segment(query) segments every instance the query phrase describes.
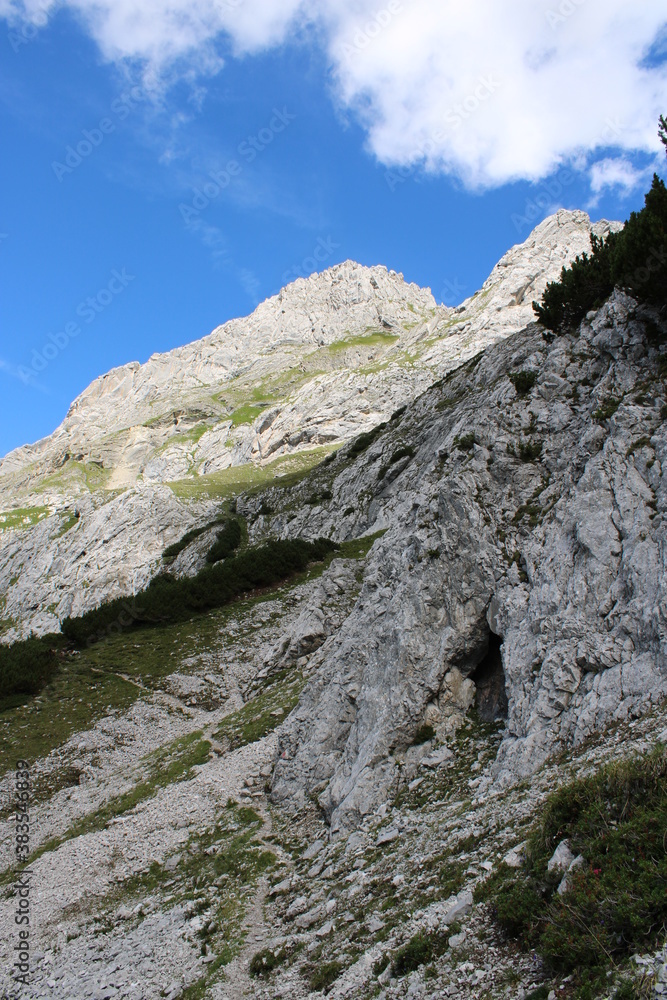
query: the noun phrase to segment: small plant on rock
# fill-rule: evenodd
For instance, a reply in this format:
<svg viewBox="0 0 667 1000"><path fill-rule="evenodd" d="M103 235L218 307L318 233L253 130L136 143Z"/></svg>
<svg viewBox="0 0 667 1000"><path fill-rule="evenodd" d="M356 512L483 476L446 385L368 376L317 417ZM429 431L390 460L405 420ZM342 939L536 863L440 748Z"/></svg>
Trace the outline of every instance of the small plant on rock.
<svg viewBox="0 0 667 1000"><path fill-rule="evenodd" d="M396 952L392 964L392 972L396 977L404 976L422 966L428 964L447 950L448 946L448 938L436 933L428 933L420 931Z"/></svg>
<svg viewBox="0 0 667 1000"><path fill-rule="evenodd" d="M254 954L249 964L249 974L253 977L266 977L285 960L286 956L284 949L274 950L268 948Z"/></svg>
<svg viewBox="0 0 667 1000"><path fill-rule="evenodd" d="M338 961L332 961L323 964L318 969L314 971L310 978L310 988L314 991L325 991L335 982L343 968L343 964Z"/></svg>
<svg viewBox="0 0 667 1000"><path fill-rule="evenodd" d="M520 442L518 448L520 459L525 462L532 462L539 458L542 452L543 442L540 440L529 440Z"/></svg>
<svg viewBox="0 0 667 1000"><path fill-rule="evenodd" d="M432 740L435 736L435 730L430 724L423 724L417 729L413 738L413 745L415 746L423 744Z"/></svg>
<svg viewBox="0 0 667 1000"><path fill-rule="evenodd" d="M461 436L457 435L454 440L454 446L460 450L465 451L469 451L473 449L476 440L474 432L471 432Z"/></svg>
<svg viewBox="0 0 667 1000"><path fill-rule="evenodd" d="M599 406L591 415L593 420L600 423L610 418L615 413L619 406L621 401L613 397L610 397L600 404Z"/></svg>
<svg viewBox="0 0 667 1000"><path fill-rule="evenodd" d="M537 380L537 373L526 370L522 370L515 373L510 373L508 377L514 386L517 393L522 396L527 395L531 390Z"/></svg>

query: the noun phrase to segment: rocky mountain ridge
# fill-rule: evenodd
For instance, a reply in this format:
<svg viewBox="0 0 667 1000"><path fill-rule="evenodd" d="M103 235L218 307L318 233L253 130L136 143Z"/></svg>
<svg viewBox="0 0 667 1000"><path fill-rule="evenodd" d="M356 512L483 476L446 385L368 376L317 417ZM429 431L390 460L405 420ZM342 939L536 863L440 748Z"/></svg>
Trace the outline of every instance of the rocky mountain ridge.
<svg viewBox="0 0 667 1000"><path fill-rule="evenodd" d="M401 333L362 330L344 365L300 386L346 413L336 380L359 378L355 350L380 350L379 368L362 374L380 402L321 451L296 441L289 459L315 458L285 477L216 480L220 492L201 490L202 473L177 484L145 480L112 493L48 486L71 506L3 534L0 579L17 617L4 639L37 622L44 628L120 593L129 598L155 574L164 546L225 510L242 522L248 548L276 539L329 537L339 546L323 565L212 612L152 628L118 627L94 645L63 657L60 673L41 696L0 718L0 751L8 768L18 733L33 774L34 949L31 984L15 995L83 1000L227 1000L319 997L530 1000L663 996L667 991L667 955L661 935L637 937L652 944L618 952L599 984L577 965L555 967L501 932L484 888L523 870L528 843L557 791L637 755L663 753L667 735L667 574L666 570L667 334L663 318L618 290L573 332L555 337L534 322L529 301L588 231L584 213L559 213L503 258L478 296L408 328L416 294L409 285L394 317L378 312ZM331 303L338 275L353 273L357 323L366 323L377 273L342 264L323 278L333 344L346 324ZM562 829L548 863L558 889L592 866ZM14 455L3 480L35 490L30 463L48 462L74 424L35 453ZM217 528L212 526L186 543L169 568L176 577L200 571ZM9 926L13 909L10 811L3 811L0 919ZM409 349L411 336L419 352L404 383L393 351ZM133 368L136 413L142 414L144 384ZM287 420L299 391L276 407L276 421ZM79 412L108 404L99 385ZM264 406L246 433L262 439ZM0 794L8 802L14 774L3 773ZM310 295L308 282L296 282L289 295ZM10 934L0 947L9 969ZM386 271L385 291L401 281ZM45 593L62 602L44 609ZM392 397L383 381L403 386ZM14 989L5 970L0 988Z"/></svg>
<svg viewBox="0 0 667 1000"><path fill-rule="evenodd" d="M78 614L107 598L131 593L145 585L158 568L162 550L197 522L208 519L215 501L246 486L314 465L330 449L386 419L454 366L532 321L531 301L570 259L588 248L590 233L602 234L618 224L591 223L586 213L562 211L540 224L525 242L506 252L479 292L454 309L438 306L431 294L383 267L365 268L350 261L294 283L258 307L249 318L233 320L191 345L119 368L96 380L75 400L63 424L47 439L12 452L0 462L2 548L0 554L0 637L9 642L20 634L51 632L67 614Z"/></svg>

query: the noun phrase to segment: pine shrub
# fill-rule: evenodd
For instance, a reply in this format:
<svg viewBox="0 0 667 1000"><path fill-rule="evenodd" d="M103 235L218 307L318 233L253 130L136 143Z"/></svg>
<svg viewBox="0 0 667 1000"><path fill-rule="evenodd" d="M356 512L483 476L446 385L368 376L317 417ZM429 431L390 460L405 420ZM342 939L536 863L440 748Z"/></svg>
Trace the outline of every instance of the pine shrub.
<svg viewBox="0 0 667 1000"><path fill-rule="evenodd" d="M0 646L0 703L24 695L36 695L51 679L58 669L58 658L49 637L41 638L32 637L8 646Z"/></svg>
<svg viewBox="0 0 667 1000"><path fill-rule="evenodd" d="M592 775L562 787L550 796L528 839L526 864L519 870L503 865L475 891L476 901L486 900L503 931L529 949L537 950L549 971L562 975L574 975L581 981L603 981L610 966L661 943L667 918L667 847L664 840L667 827L667 750L659 745L652 753L606 766ZM583 856L583 864L568 875L568 887L562 896L556 891L564 873L546 868L557 845L566 838L574 854Z"/></svg>
<svg viewBox="0 0 667 1000"><path fill-rule="evenodd" d="M539 321L547 328L557 333L574 329L589 311L601 307L616 286L624 290L639 302L663 308L667 305L667 192L664 182L654 173L652 187L645 197L645 207L639 212L633 212L622 230L602 238L591 234L591 253L578 256L569 267L563 267L559 281L548 283L540 304L533 301L533 307Z"/></svg>
<svg viewBox="0 0 667 1000"><path fill-rule="evenodd" d="M77 646L89 645L113 631L138 625L154 625L186 619L196 614L222 606L255 589L273 585L305 569L310 562L320 561L337 546L329 540L321 538L311 542L298 539L271 541L205 567L195 577L178 579L166 572L156 576L146 589L133 598L131 612L126 598L120 598L106 603L77 618L66 618L61 627L64 635Z"/></svg>
<svg viewBox="0 0 667 1000"><path fill-rule="evenodd" d="M206 556L206 561L211 564L215 563L226 558L234 552L238 547L241 541L242 535L240 523L235 519L231 519L226 522L221 530L217 534L217 540L209 550Z"/></svg>

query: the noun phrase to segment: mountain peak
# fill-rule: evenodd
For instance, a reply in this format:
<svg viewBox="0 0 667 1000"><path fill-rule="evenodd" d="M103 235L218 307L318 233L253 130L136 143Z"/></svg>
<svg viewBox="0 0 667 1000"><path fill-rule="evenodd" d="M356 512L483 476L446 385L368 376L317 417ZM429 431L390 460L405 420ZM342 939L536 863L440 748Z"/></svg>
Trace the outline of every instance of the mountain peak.
<svg viewBox="0 0 667 1000"><path fill-rule="evenodd" d="M571 259L589 248L591 231L601 235L619 225L603 221L592 225L587 213L562 210L540 223L525 239L502 256L479 292L454 309L436 303L430 289L405 281L403 274L381 265L365 266L350 259L291 282L245 317L226 322L201 339L167 352L153 354L146 363L128 362L97 378L74 400L60 428L37 444L17 449L0 462L0 480L18 506L47 478L54 498L88 488L89 477L79 473L92 463L101 472L93 477L108 488L125 488L141 480L152 482L201 477L250 462L259 464L306 449L333 444L374 425L447 371L489 344L527 326L533 319L531 302Z"/></svg>

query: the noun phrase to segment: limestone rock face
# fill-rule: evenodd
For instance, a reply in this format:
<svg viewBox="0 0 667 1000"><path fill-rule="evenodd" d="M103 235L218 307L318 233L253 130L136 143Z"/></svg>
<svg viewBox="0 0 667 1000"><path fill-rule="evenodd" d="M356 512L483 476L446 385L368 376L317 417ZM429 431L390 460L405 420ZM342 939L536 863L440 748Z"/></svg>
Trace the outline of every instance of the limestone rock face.
<svg viewBox="0 0 667 1000"><path fill-rule="evenodd" d="M109 598L125 598L111 641L63 657L56 679L36 698L5 713L5 743L38 735L31 770L32 901L30 997L172 997L203 988L214 997L312 995L314 966L339 972L327 989L333 999L376 994L466 996L536 992L536 962L502 940L474 890L500 863L520 870L536 822L555 788L667 741L667 558L665 545L667 434L667 323L619 291L570 334L553 337L534 322L530 303L573 255L586 249L592 226L584 213L559 212L503 257L480 292L452 310L392 272L347 263L288 287L246 319L227 324L199 343L111 373L84 392L54 436L9 455L0 466L0 641L49 630ZM199 572L232 502L249 546L278 538L331 538L341 546L325 564L188 622L123 632L171 543L181 542L168 570L178 578ZM436 934L451 947L424 972L394 977L394 958L416 934ZM562 895L588 862L565 829L549 864ZM0 860L8 886L15 861L15 814L6 808ZM0 992L10 990L15 939L5 934ZM14 759L6 754L0 801L15 801ZM667 982L665 955L632 957ZM0 912L13 927L16 899L5 893ZM266 978L252 974L271 952L278 962Z"/></svg>
<svg viewBox="0 0 667 1000"><path fill-rule="evenodd" d="M469 708L508 716L492 779L500 786L530 773L561 741L580 742L605 724L643 711L667 692L665 554L663 523L665 440L659 348L648 339L649 319L619 291L572 336L546 340L531 319L530 300L588 240L591 226L585 214L559 212L501 260L479 294L453 311L437 306L428 292L406 284L399 274L348 263L288 287L244 321L234 321L195 345L111 373L84 392L52 438L6 457L0 472L8 496L28 512L3 531L0 558L3 639L55 629L66 614L78 614L113 596L133 597L161 567L163 549L190 528L211 522L220 510L215 490L203 490L202 482L218 484L218 496L243 493L244 476L278 454L304 458L317 442L339 443L385 418L387 424L360 454L345 446L287 489L278 478L237 500L252 544L273 537L375 538L358 580L348 569L322 587L265 657L265 671L307 661L309 679L299 705L284 725L273 783L274 800L297 806L315 794L335 831L354 826L419 766L424 753L411 745L420 727L430 726L445 743ZM232 400L228 416L201 433L202 384L231 387L241 377L247 389L273 379L274 405ZM200 569L216 529L211 527L178 555L171 572L188 575ZM64 447L80 476L59 481L52 465ZM142 467L142 479L113 492L110 481ZM191 465L198 448L218 470L208 476ZM82 450L108 447L107 456L91 471ZM330 612L338 593L354 598L352 612ZM159 480L175 472L189 475L177 488ZM256 407L247 426L234 413ZM290 388L279 400L275 382L283 379ZM175 390L183 396L181 411L172 410ZM510 376L529 373L518 390Z"/></svg>
<svg viewBox="0 0 667 1000"><path fill-rule="evenodd" d="M26 492L49 474L67 495L81 483L76 466L96 465L102 486L114 488L133 484L137 478L164 482L218 471L250 461L259 462L308 446L339 441L382 418L430 384L436 372L532 321L531 302L570 259L589 248L590 233L603 234L618 224L591 223L586 213L561 211L538 226L525 242L511 249L495 267L480 292L455 309L438 306L429 290L405 282L402 275L382 267L364 267L349 261L292 284L260 305L251 316L228 322L203 339L164 354L153 355L144 365L132 361L95 380L73 403L62 425L49 438L13 451L0 462L0 480L6 490Z"/></svg>
<svg viewBox="0 0 667 1000"><path fill-rule="evenodd" d="M438 305L431 294L383 267L364 267L349 261L287 286L244 319L231 320L200 341L150 359L143 366L134 361L95 380L74 402L61 426L48 438L10 453L0 463L2 511L24 510L43 518L38 531L5 529L0 534L0 637L8 642L33 629L40 633L57 627L58 620L144 584L160 567L161 550L194 525L210 518L211 498L237 493L244 485L316 463L331 448L389 418L396 409L414 399L444 373L532 320L531 301L571 258L589 248L590 232L601 234L618 224L592 223L584 212L560 212L540 224L524 243L512 248L494 269L481 291L454 310ZM182 555L174 571L194 572L203 562L204 538L197 552ZM180 480L172 494L161 485ZM77 511L77 525L62 533ZM105 541L96 542L103 520Z"/></svg>
<svg viewBox="0 0 667 1000"><path fill-rule="evenodd" d="M7 594L1 614L8 626L4 638L9 641L32 630L38 634L58 631L60 622L69 615L76 616L98 605L101 599L128 596L128 613L132 607L132 595L146 586L160 565L163 549L195 523L193 517L167 486L160 485L152 489L133 488L120 495L80 495L67 510L61 508L30 529L3 533L0 554L0 593Z"/></svg>
<svg viewBox="0 0 667 1000"><path fill-rule="evenodd" d="M452 718L468 709L473 685L499 636L508 706L506 728L495 766L494 781L501 784L532 773L561 740L577 743L607 723L641 713L667 694L665 631L667 585L663 520L666 500L662 471L666 441L658 358L632 301L617 292L590 322L583 322L578 338L563 336L548 344L535 323L429 390L354 463L344 463L344 448L332 465L332 501L301 520L298 514L283 530L328 534L386 529L369 553L361 594L354 611L320 651L320 666L285 728L285 755L276 768L275 799L298 802L315 787L334 829L344 829L362 820L403 776L413 733L426 721L446 736ZM389 482L392 453L408 444L415 454ZM508 377L519 370L535 373L535 386L523 396ZM341 508L352 508L353 528L340 518Z"/></svg>

